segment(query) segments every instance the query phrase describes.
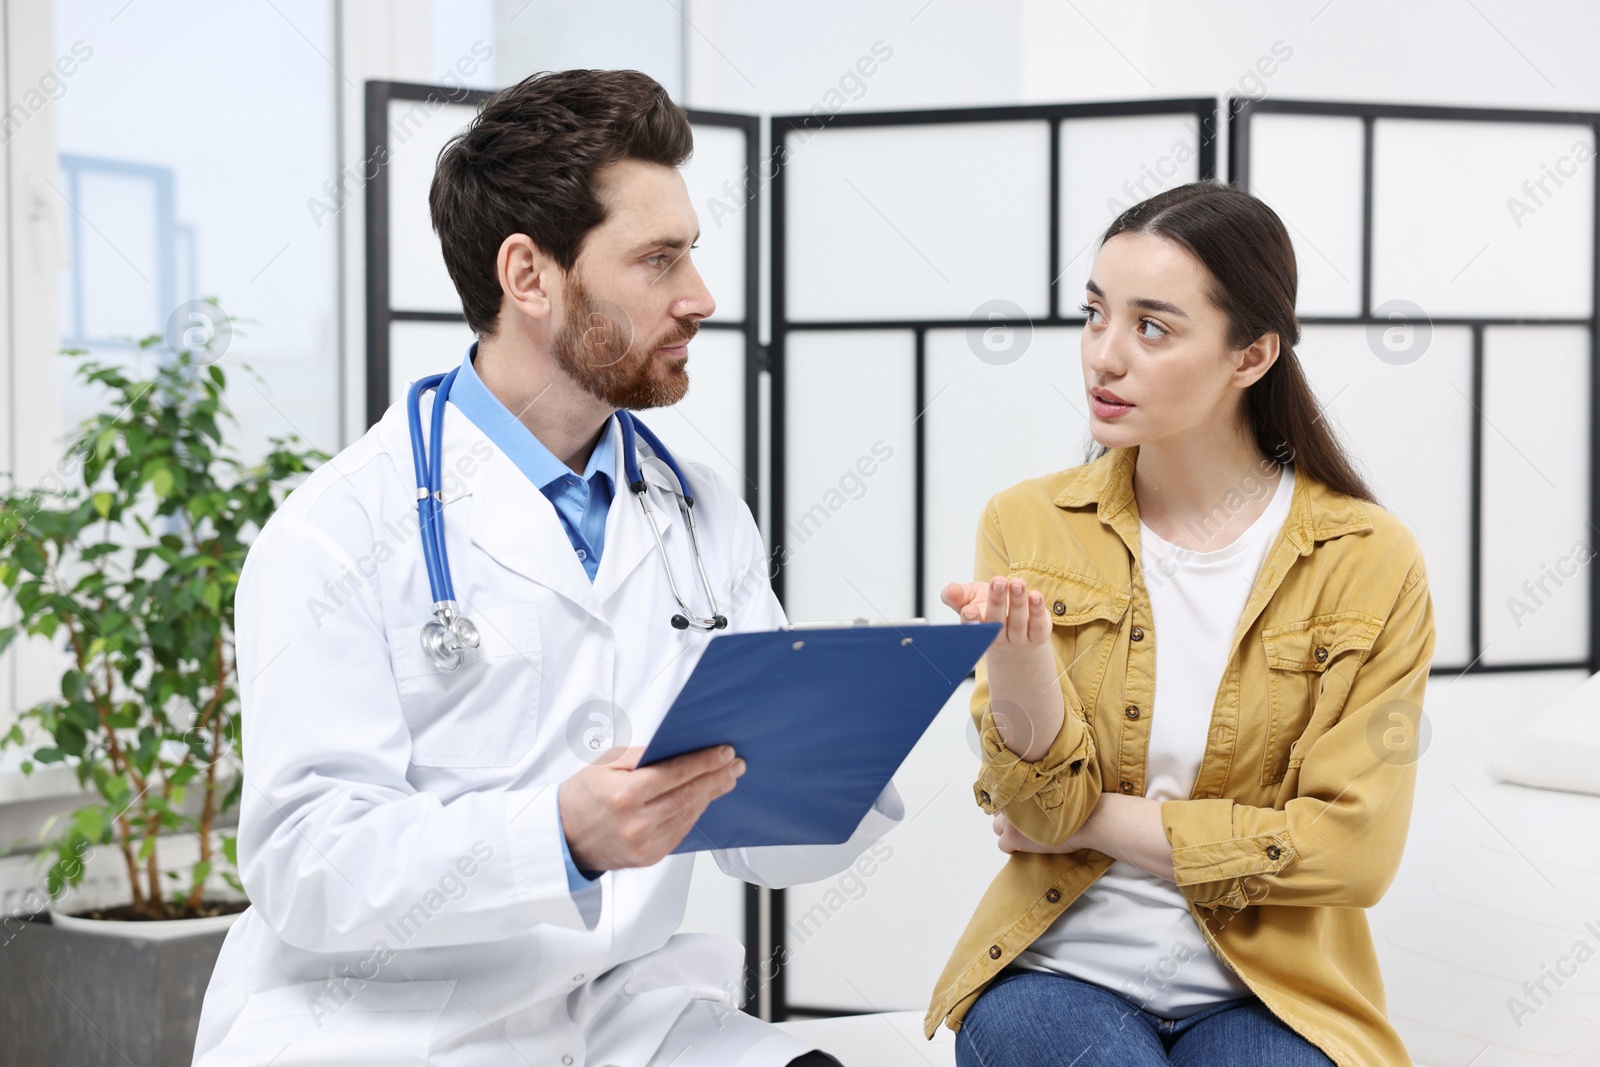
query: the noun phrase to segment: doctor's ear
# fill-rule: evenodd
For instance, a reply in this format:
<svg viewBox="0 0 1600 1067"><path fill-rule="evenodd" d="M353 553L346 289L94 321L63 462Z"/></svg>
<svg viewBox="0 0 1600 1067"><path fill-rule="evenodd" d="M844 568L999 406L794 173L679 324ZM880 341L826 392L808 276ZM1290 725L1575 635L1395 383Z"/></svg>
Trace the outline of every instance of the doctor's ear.
<svg viewBox="0 0 1600 1067"><path fill-rule="evenodd" d="M526 234L515 233L506 237L498 250L496 267L497 277L505 300L530 317L545 318L551 314L551 288L559 272L557 264Z"/></svg>

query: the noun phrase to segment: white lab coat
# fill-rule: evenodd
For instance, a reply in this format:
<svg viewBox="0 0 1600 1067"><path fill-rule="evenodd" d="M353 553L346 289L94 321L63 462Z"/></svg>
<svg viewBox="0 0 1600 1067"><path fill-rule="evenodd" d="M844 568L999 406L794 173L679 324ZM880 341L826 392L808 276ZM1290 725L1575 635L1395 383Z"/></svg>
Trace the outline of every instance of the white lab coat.
<svg viewBox="0 0 1600 1067"><path fill-rule="evenodd" d="M237 842L241 876L252 904L229 931L204 1001L194 1061L200 1067L387 1064L675 1067L783 1065L810 1047L738 1010L744 949L734 938L675 932L684 914L694 857L675 854L649 868L612 871L578 894L570 893L557 830L557 785L582 767L591 743L646 744L711 638L669 626L676 608L650 527L621 473L621 435L613 420L618 471L597 578L591 585L549 501L457 408L447 410L444 447L445 534L458 601L483 635L456 673L434 669L418 641L432 604L417 529L413 468L404 405L396 405L365 436L310 476L267 524L248 556L238 592L237 658L243 704L245 781ZM692 482L706 567L732 631L777 629L787 623L767 580L767 556L746 504L709 467L681 460ZM904 815L892 782L847 842L831 846L740 849L712 853L727 874L774 888L824 878L842 870ZM684 597L701 612L704 599L675 497L652 483L649 493Z"/></svg>

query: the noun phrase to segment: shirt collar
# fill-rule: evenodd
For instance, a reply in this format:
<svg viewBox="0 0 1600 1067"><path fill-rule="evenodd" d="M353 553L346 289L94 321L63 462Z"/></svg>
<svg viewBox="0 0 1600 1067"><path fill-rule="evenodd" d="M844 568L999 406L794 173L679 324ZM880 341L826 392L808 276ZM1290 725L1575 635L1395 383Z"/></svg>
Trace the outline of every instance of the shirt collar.
<svg viewBox="0 0 1600 1067"><path fill-rule="evenodd" d="M1344 534L1373 529L1365 501L1336 492L1297 468L1289 514L1284 525L1289 538L1303 556L1314 543ZM1118 513L1130 508L1137 514L1133 480L1139 445L1123 448L1111 448L1094 461L1069 471L1053 502L1062 507L1096 505L1099 518L1112 526Z"/></svg>
<svg viewBox="0 0 1600 1067"><path fill-rule="evenodd" d="M571 469L554 455L487 387L476 374L473 364L477 346L476 341L469 347L449 394L449 402L454 404L542 491L572 473ZM614 416L610 416L602 428L598 442L592 450L582 478L590 484L596 474L603 475L609 488L614 488L615 474Z"/></svg>

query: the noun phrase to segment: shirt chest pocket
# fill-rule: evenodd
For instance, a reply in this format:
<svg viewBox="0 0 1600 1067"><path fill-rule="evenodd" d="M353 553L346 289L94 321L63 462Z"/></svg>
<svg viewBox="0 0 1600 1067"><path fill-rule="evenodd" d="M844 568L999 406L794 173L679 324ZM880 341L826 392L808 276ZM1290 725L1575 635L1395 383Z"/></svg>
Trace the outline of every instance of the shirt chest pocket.
<svg viewBox="0 0 1600 1067"><path fill-rule="evenodd" d="M437 667L424 651L421 641L422 624L388 631L393 671L402 707L412 738L412 764L433 767L507 767L517 763L533 743L537 733L543 669L538 613L532 604L499 607L468 613L480 632L479 648L465 650L462 663L452 672Z"/></svg>
<svg viewBox="0 0 1600 1067"><path fill-rule="evenodd" d="M1357 610L1325 614L1264 629L1261 634L1267 666L1266 690L1268 719L1260 781L1263 786L1280 782L1290 768L1300 766L1307 746L1340 716L1356 673L1382 629L1382 620Z"/></svg>

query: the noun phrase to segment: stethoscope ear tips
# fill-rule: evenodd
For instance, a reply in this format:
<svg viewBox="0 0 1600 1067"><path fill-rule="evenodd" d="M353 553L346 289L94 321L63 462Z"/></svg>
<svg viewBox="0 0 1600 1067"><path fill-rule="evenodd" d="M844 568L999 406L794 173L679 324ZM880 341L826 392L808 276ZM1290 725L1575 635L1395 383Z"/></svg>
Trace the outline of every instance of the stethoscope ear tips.
<svg viewBox="0 0 1600 1067"><path fill-rule="evenodd" d="M671 625L678 630L687 630L689 627L689 621L683 614L674 614L671 619Z"/></svg>
<svg viewBox="0 0 1600 1067"><path fill-rule="evenodd" d="M727 628L729 624L727 617L719 614L714 616L714 628L719 630Z"/></svg>

